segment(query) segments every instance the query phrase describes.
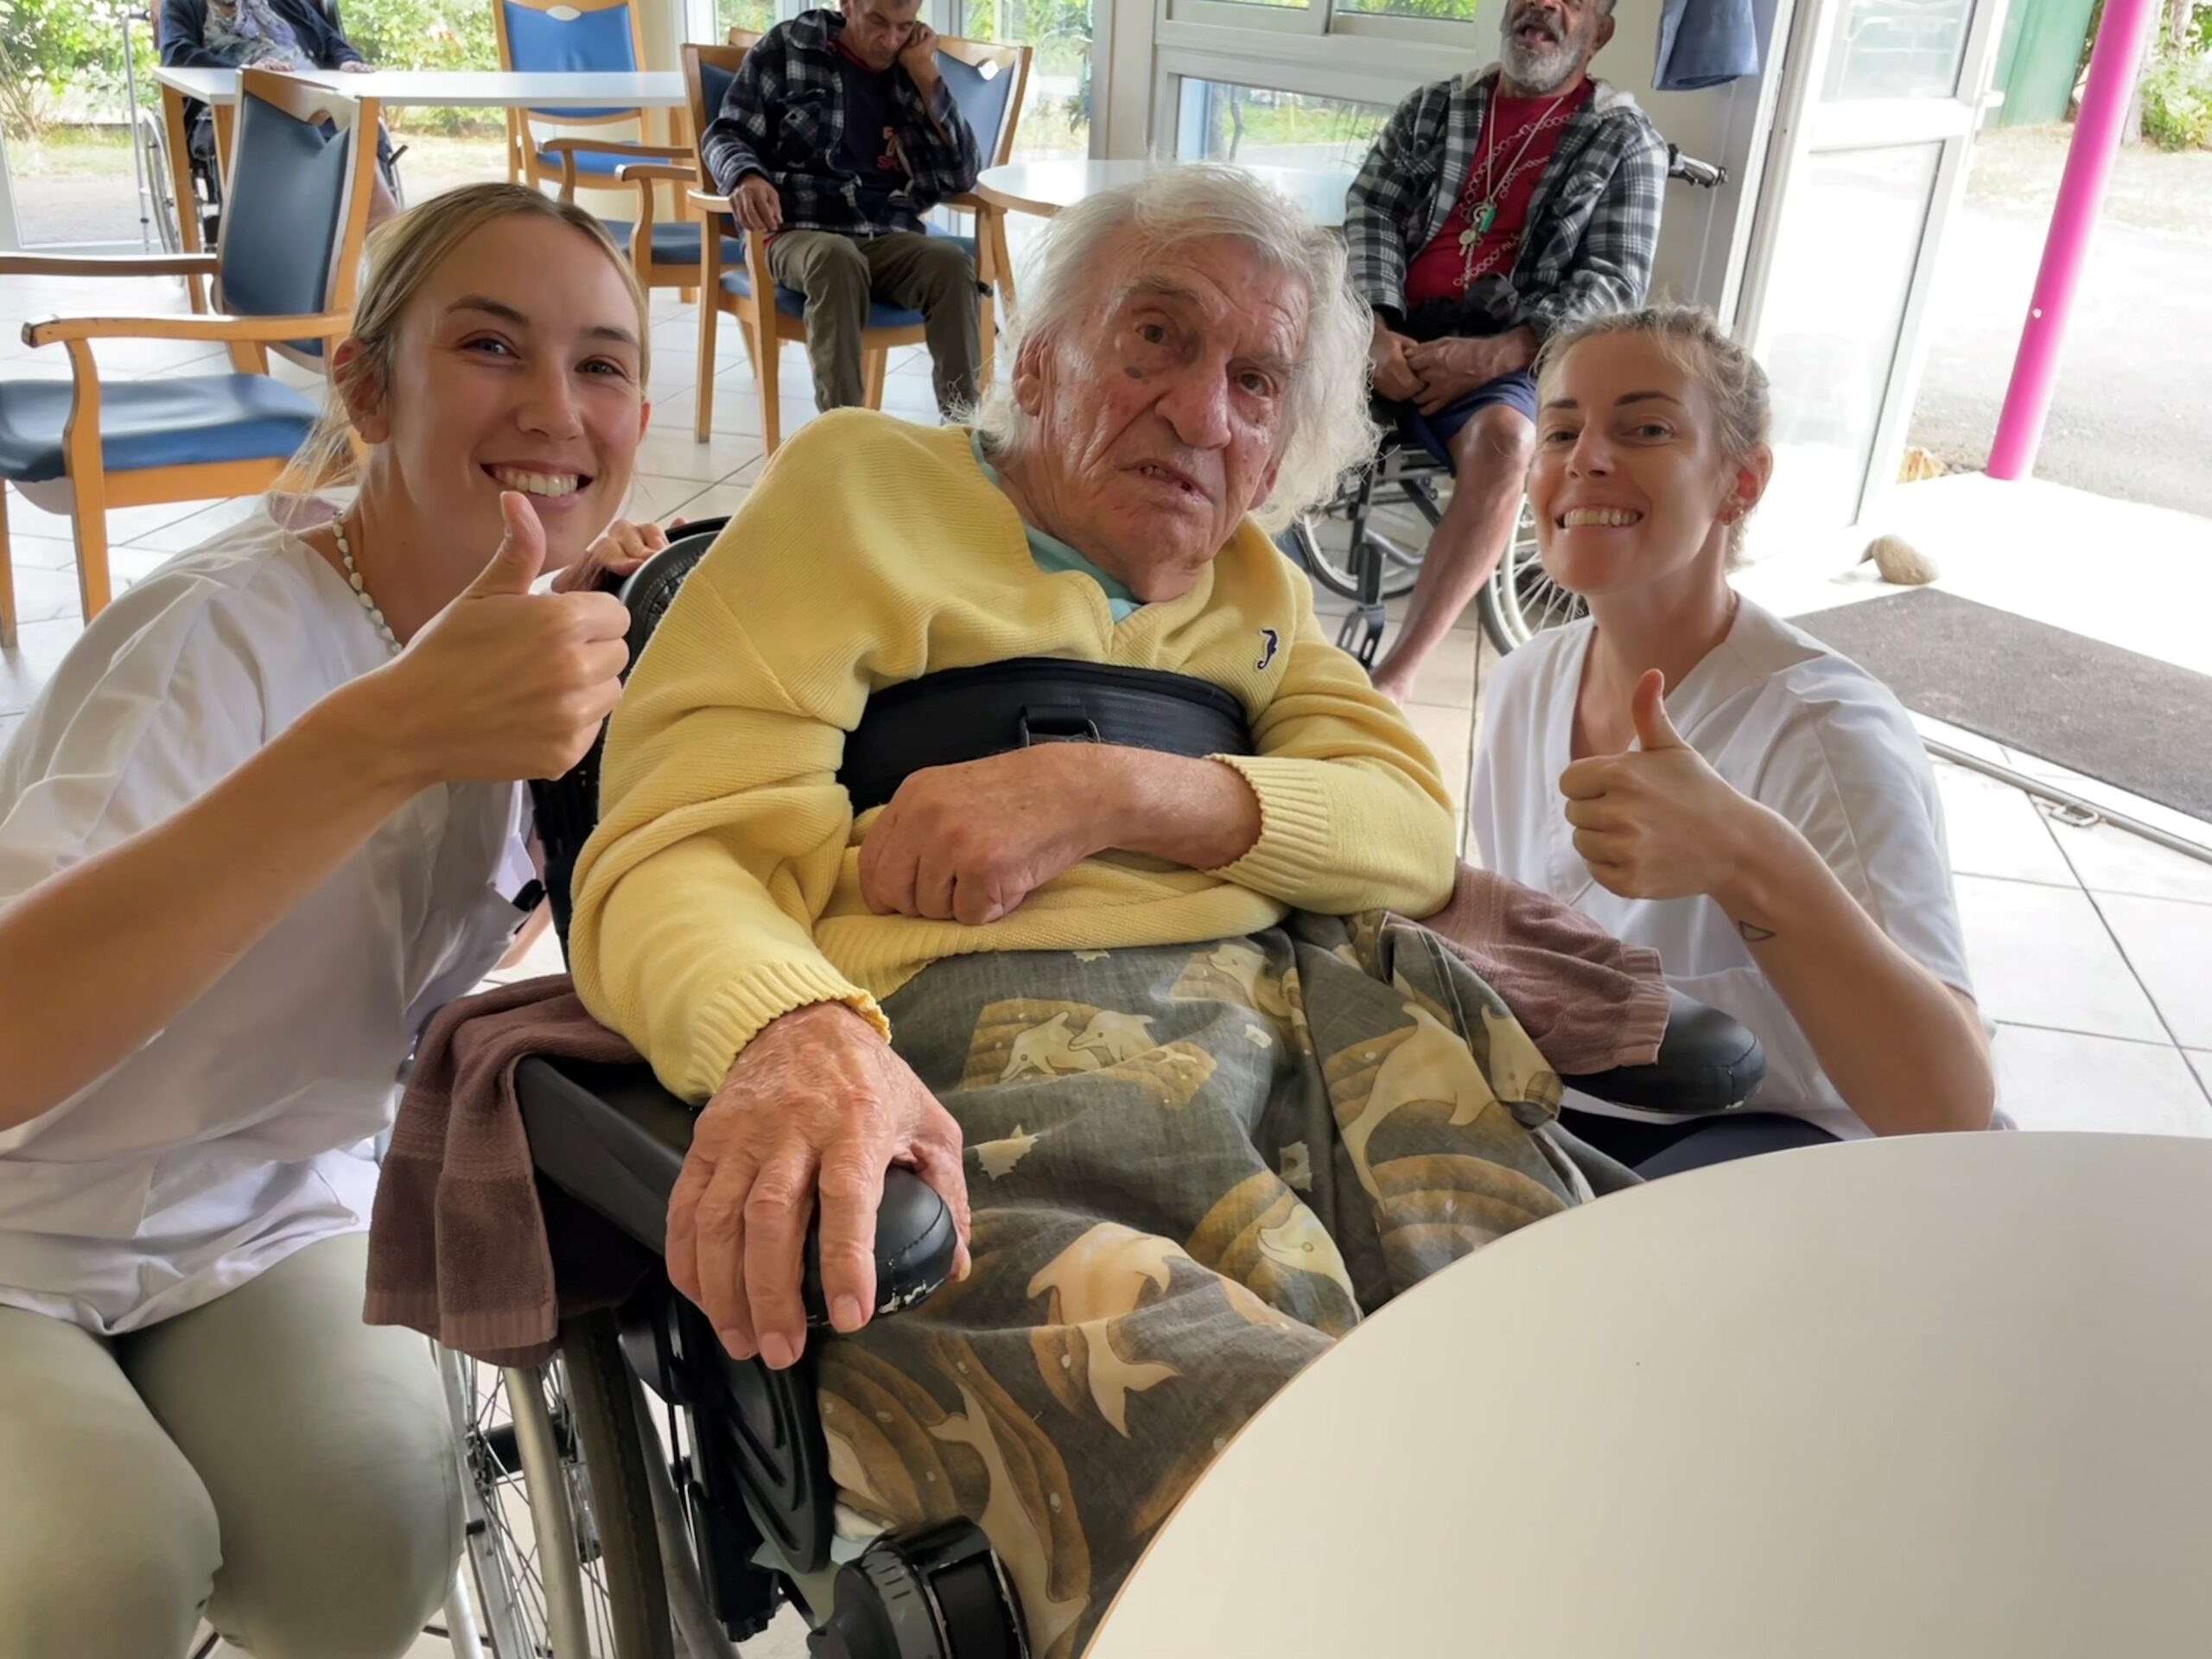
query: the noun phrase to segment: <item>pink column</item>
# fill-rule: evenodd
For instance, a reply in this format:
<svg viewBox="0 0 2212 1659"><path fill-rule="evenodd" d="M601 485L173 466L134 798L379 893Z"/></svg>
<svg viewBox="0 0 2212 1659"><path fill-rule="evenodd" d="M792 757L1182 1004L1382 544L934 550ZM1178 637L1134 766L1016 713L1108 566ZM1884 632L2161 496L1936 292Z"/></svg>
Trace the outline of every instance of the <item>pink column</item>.
<svg viewBox="0 0 2212 1659"><path fill-rule="evenodd" d="M2037 280L1986 470L1994 479L2016 480L2031 473L2051 401L2070 308L2117 149L2150 29L2161 12L2158 0L2107 0Z"/></svg>

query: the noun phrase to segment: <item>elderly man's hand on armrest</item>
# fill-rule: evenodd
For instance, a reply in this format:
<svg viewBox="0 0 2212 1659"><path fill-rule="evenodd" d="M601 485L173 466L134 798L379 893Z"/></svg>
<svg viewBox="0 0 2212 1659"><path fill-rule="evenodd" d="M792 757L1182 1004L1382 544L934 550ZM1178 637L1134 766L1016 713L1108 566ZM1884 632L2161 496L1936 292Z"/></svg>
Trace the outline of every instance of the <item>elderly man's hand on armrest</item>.
<svg viewBox="0 0 2212 1659"><path fill-rule="evenodd" d="M967 1274L969 1219L958 1125L868 1021L841 1004L820 1003L791 1012L767 1024L738 1057L696 1122L690 1149L671 1198L664 1257L672 1283L705 1312L733 1357L760 1356L773 1369L795 1363L806 1341L801 1284L804 1236L818 1203L823 1289L835 1329L849 1333L864 1326L875 1303L874 1232L887 1167L912 1166L948 1204L961 1237L955 1277Z"/></svg>
<svg viewBox="0 0 2212 1659"><path fill-rule="evenodd" d="M861 893L872 911L977 925L993 923L1016 909L1032 892L1090 856L1110 849L1138 853L1205 871L1226 867L1249 851L1262 829L1260 804L1241 774L1221 762L1114 746L1057 742L914 773L901 785L867 836L859 863Z"/></svg>

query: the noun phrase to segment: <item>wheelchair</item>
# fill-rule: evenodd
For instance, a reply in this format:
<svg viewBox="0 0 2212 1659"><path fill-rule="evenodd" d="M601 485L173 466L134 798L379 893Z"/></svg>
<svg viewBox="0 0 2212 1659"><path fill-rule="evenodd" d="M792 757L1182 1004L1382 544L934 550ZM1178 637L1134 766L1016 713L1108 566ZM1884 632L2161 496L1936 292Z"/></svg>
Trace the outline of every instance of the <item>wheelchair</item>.
<svg viewBox="0 0 2212 1659"><path fill-rule="evenodd" d="M1371 465L1341 480L1336 496L1280 533L1277 545L1325 589L1353 603L1340 626L1337 644L1371 670L1377 658L1388 622L1386 604L1413 591L1430 535L1443 516L1442 492L1452 477L1449 455L1391 435ZM1524 498L1511 540L1497 567L1476 594L1478 620L1496 652L1505 655L1545 630L1574 621L1587 612L1582 599L1552 582L1540 562L1533 517ZM1669 143L1667 177L1702 189L1727 182L1726 169L1688 156Z"/></svg>
<svg viewBox="0 0 2212 1659"><path fill-rule="evenodd" d="M133 101L133 140L138 152L141 222L150 222L164 254L185 251L181 233L182 214L189 213L199 227L200 249L213 251L219 245L224 181L212 157L194 148L188 137L206 116L204 106L191 101L185 105L188 138L187 171L192 199L181 204L176 197L168 134L160 108L138 108ZM379 163L380 173L397 207L406 206L397 164L407 147L401 144ZM334 27L341 27L338 0L312 0ZM155 5L144 19L152 25L156 54L160 48L159 5Z"/></svg>
<svg viewBox="0 0 2212 1659"><path fill-rule="evenodd" d="M517 1096L547 1216L556 1267L611 1252L636 1266L641 1285L619 1310L563 1322L556 1367L564 1388L535 1472L525 1467L532 1517L545 1505L538 1557L549 1605L556 1562L579 1560L592 1599L568 1645L556 1629L550 1649L561 1659L704 1659L761 1631L787 1601L804 1613L820 1659L1023 1659L1028 1651L1015 1591L978 1526L966 1518L912 1534L855 1539L841 1533L811 1382L814 1348L788 1372L728 1358L703 1314L671 1288L661 1262L667 1203L690 1142L693 1109L663 1090L647 1068L595 1066L537 1057L517 1068ZM1733 1109L1764 1076L1764 1057L1749 1031L1719 1012L1677 998L1656 1063L1568 1083L1624 1107L1688 1115ZM878 1318L915 1306L949 1278L957 1240L947 1206L917 1175L890 1169L877 1218ZM569 773L531 788L556 929L566 947L572 869L595 820L601 745ZM632 663L726 520L696 523L621 584ZM810 1330L827 1332L816 1237L809 1234L802 1286ZM490 1433L479 1455L505 1457L505 1440Z"/></svg>

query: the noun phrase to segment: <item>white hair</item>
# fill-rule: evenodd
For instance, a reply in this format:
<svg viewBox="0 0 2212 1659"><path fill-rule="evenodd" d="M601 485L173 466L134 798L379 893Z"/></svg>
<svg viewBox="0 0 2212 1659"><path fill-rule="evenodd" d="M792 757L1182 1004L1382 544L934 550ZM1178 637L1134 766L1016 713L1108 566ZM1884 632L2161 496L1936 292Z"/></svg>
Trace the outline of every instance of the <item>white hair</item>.
<svg viewBox="0 0 2212 1659"><path fill-rule="evenodd" d="M1173 245L1220 237L1256 250L1266 266L1300 278L1308 300L1306 328L1287 401L1287 435L1273 492L1253 516L1271 531L1333 495L1342 475L1371 459L1379 435L1368 409L1367 371L1372 315L1347 283L1347 254L1338 236L1317 226L1296 203L1236 168L1204 163L1165 168L1136 183L1090 195L1049 221L1002 349L1017 363L1024 345L1051 344L1094 320L1107 247L1131 230L1140 264ZM1033 422L1003 384L991 388L974 416L974 426L994 453L1020 454L1033 438Z"/></svg>

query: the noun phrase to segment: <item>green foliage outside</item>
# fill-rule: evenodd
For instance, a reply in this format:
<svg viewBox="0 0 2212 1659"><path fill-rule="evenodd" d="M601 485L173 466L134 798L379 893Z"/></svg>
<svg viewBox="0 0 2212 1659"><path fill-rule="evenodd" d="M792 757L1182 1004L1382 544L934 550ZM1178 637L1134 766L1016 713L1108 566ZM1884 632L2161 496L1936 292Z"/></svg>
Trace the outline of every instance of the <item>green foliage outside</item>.
<svg viewBox="0 0 2212 1659"><path fill-rule="evenodd" d="M2145 138L2167 150L2212 148L2212 56L2201 55L2187 59L2166 59L2153 65L2139 88ZM2212 16L2211 8L2200 16Z"/></svg>
<svg viewBox="0 0 2212 1659"><path fill-rule="evenodd" d="M499 64L491 0L343 0L341 13L346 35L369 61L383 67L437 71L497 70ZM385 124L396 131L488 132L504 130L504 117L497 111L441 109L409 109L387 111Z"/></svg>

